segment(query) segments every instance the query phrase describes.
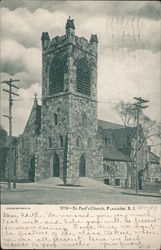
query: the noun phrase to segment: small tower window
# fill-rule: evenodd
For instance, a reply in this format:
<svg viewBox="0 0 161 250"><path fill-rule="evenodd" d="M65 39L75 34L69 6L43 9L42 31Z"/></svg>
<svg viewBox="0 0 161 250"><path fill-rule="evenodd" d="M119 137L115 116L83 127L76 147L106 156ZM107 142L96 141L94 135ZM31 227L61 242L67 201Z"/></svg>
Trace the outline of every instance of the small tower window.
<svg viewBox="0 0 161 250"><path fill-rule="evenodd" d="M50 72L49 89L49 93L50 95L58 93L63 91L64 87L64 70L63 63L59 60L57 60L56 63L54 63L51 67Z"/></svg>
<svg viewBox="0 0 161 250"><path fill-rule="evenodd" d="M82 59L78 62L76 72L76 83L77 91L83 94L91 95L90 94L90 71L88 66L85 60L83 59Z"/></svg>
<svg viewBox="0 0 161 250"><path fill-rule="evenodd" d="M88 140L87 144L88 148L91 148L92 146L92 139L90 138L88 138Z"/></svg>
<svg viewBox="0 0 161 250"><path fill-rule="evenodd" d="M52 141L50 136L48 139L48 145L50 149L52 146Z"/></svg>
<svg viewBox="0 0 161 250"><path fill-rule="evenodd" d="M82 126L86 128L87 126L87 117L84 113L82 116Z"/></svg>
<svg viewBox="0 0 161 250"><path fill-rule="evenodd" d="M77 147L81 147L81 140L80 136L78 136L76 141L76 145Z"/></svg>
<svg viewBox="0 0 161 250"><path fill-rule="evenodd" d="M54 122L56 126L58 123L58 118L56 113L54 113Z"/></svg>
<svg viewBox="0 0 161 250"><path fill-rule="evenodd" d="M59 138L60 142L60 147L63 147L63 138L60 134Z"/></svg>

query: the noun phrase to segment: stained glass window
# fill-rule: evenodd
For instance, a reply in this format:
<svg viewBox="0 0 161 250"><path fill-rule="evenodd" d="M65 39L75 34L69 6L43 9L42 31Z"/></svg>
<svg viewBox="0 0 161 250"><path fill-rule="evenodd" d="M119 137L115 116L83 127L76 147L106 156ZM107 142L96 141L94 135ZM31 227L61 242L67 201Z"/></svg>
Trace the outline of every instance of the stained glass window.
<svg viewBox="0 0 161 250"><path fill-rule="evenodd" d="M57 115L58 114L54 113L54 122L56 126L58 122L58 120Z"/></svg>
<svg viewBox="0 0 161 250"><path fill-rule="evenodd" d="M59 138L60 142L60 147L63 147L63 138L60 134Z"/></svg>
<svg viewBox="0 0 161 250"><path fill-rule="evenodd" d="M49 144L48 145L50 149L52 146L52 141L50 137L49 136L48 141Z"/></svg>

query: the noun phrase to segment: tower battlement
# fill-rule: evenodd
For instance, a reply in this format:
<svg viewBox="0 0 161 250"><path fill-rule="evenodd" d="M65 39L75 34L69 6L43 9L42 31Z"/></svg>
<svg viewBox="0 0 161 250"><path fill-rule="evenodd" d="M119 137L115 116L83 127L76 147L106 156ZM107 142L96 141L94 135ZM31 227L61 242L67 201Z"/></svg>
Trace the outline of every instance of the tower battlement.
<svg viewBox="0 0 161 250"><path fill-rule="evenodd" d="M95 57L97 54L97 49L98 39L96 34L91 34L90 40L89 41L83 37L79 37L75 35L75 30L74 21L69 19L68 18L66 25L66 34L62 36L57 36L53 38L50 41L50 38L48 32L43 32L41 37L42 43L43 54L49 53L57 49L68 45L71 44L82 50L86 51L86 52L94 55Z"/></svg>

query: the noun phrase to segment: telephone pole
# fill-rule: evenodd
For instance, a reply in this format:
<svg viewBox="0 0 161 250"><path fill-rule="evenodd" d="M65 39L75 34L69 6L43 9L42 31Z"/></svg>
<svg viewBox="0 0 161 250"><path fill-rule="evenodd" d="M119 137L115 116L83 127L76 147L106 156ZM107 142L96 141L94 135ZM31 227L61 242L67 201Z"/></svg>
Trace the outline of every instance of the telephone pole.
<svg viewBox="0 0 161 250"><path fill-rule="evenodd" d="M12 108L13 102L12 95L19 96L19 95L13 92L12 89L13 88L19 89L20 88L14 85L13 86L13 82L17 82L20 80L16 80L9 78L11 79L1 82L2 83L7 84L9 88L10 89L3 89L3 91L7 92L9 95L9 115L3 115L3 116L8 118L9 120L9 156L8 173L8 189L10 192L11 188L11 178L12 160ZM12 164L14 165L13 176L13 188L16 188L16 164Z"/></svg>
<svg viewBox="0 0 161 250"><path fill-rule="evenodd" d="M144 109L148 107L148 106L144 104L149 102L149 100L146 100L140 97L134 97L134 98L136 101L137 102L132 104L135 106L136 114L136 123L137 121L136 130L136 149L135 147L136 154L136 195L138 192L138 146L139 130L138 132L139 125L140 111L141 113L142 109Z"/></svg>

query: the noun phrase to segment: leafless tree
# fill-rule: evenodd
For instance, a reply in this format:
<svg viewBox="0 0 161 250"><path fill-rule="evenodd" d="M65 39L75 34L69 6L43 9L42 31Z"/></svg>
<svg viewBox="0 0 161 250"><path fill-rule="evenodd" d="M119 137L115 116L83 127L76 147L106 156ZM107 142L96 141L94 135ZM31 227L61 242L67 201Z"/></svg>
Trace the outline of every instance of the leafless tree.
<svg viewBox="0 0 161 250"><path fill-rule="evenodd" d="M137 151L141 150L141 148L145 146L146 147L148 143L150 138L155 137L160 137L161 139L161 124L154 120L152 120L147 116L144 114L142 110L140 110L139 129L138 127L139 133L139 137L137 141L137 146L136 143L136 137L137 117L137 112L132 103L126 102L122 100L115 105L115 109L120 117L125 128L126 140L126 147L127 167L127 187L131 186L130 182L131 176L131 171L130 162L134 163Z"/></svg>

